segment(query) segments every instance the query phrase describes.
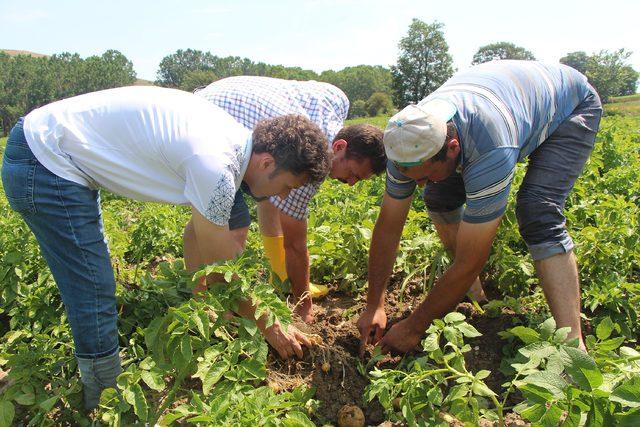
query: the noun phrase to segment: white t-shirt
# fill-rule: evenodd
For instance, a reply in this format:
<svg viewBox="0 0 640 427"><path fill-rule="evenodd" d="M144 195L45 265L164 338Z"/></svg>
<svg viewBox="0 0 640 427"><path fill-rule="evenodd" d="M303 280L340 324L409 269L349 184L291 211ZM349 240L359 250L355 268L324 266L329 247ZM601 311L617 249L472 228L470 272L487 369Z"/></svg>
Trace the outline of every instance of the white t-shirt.
<svg viewBox="0 0 640 427"><path fill-rule="evenodd" d="M138 200L192 205L213 224L227 226L235 193L240 185L248 164L251 152L251 133L220 108L201 98L183 91L154 87L125 87L86 94L56 102L32 111L25 117L24 130L27 141L36 158L51 172L63 178L94 189L102 187L122 196Z"/></svg>

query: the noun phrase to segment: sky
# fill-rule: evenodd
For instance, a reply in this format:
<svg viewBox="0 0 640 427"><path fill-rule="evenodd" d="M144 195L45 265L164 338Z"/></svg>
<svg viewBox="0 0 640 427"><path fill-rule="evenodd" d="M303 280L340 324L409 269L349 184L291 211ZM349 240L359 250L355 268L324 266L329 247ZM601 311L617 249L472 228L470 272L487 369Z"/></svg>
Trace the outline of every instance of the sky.
<svg viewBox="0 0 640 427"><path fill-rule="evenodd" d="M138 78L155 80L160 60L177 50L191 48L223 56L233 55L267 63L301 67L318 72L363 64L390 66L397 61L399 40L406 34L413 17L428 23L441 22L456 69L469 68L474 53L483 45L505 40L530 50L538 60L556 62L567 53L582 50L589 54L605 49L634 51L627 62L640 72L640 0L539 0L535 1L463 0L456 1L410 0L319 0L223 1L185 0L181 1L149 0L108 1L74 0L0 0L0 49L26 50L46 54L72 52L84 57L101 54L108 49L117 49L132 61Z"/></svg>

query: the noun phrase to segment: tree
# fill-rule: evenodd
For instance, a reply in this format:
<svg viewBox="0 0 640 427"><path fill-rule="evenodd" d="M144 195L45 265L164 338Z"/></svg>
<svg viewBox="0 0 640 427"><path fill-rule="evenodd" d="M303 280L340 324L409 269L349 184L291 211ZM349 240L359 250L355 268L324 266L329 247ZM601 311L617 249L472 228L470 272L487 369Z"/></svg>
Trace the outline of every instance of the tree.
<svg viewBox="0 0 640 427"><path fill-rule="evenodd" d="M349 118L353 118L362 117L366 116L367 112L366 107L366 101L360 99L351 103L351 107L349 113Z"/></svg>
<svg viewBox="0 0 640 427"><path fill-rule="evenodd" d="M366 111L369 116L374 117L380 114L387 114L391 112L394 108L391 97L387 94L382 92L375 92L369 98L366 102Z"/></svg>
<svg viewBox="0 0 640 427"><path fill-rule="evenodd" d="M622 67L620 74L621 74L621 86L618 95L622 96L635 94L637 89L638 81L640 74L636 71L629 65L625 65L627 66Z"/></svg>
<svg viewBox="0 0 640 427"><path fill-rule="evenodd" d="M392 93L392 77L389 70L381 66L358 65L360 66L347 67L339 71L328 70L321 73L319 77L320 80L334 85L340 88L347 96L350 102L353 103L358 100L367 101L374 92Z"/></svg>
<svg viewBox="0 0 640 427"><path fill-rule="evenodd" d="M132 63L118 51L109 50L100 56L92 56L84 60L79 55L68 53L57 54L50 57L35 57L28 55L11 56L0 53L0 124L4 133L8 132L18 118L43 105L61 99L93 91L133 84L136 75Z"/></svg>
<svg viewBox="0 0 640 427"><path fill-rule="evenodd" d="M448 52L448 47L442 31L443 24L438 22L427 24L414 18L406 36L402 38L399 44L400 52L396 66L391 67L393 78L394 97L395 105L401 108L411 102L417 102L436 89L446 81L453 73L452 58Z"/></svg>
<svg viewBox="0 0 640 427"><path fill-rule="evenodd" d="M205 70L213 70L214 58L209 52L203 53L202 51L191 49L184 50L180 49L173 54L165 56L161 61L157 75L156 83L162 86L176 88L180 86L185 75L188 71Z"/></svg>
<svg viewBox="0 0 640 427"><path fill-rule="evenodd" d="M474 56L473 55L472 65L476 65L482 63L494 60L503 60L507 59L524 60L535 60L534 55L526 49L509 42L497 42L480 47Z"/></svg>
<svg viewBox="0 0 640 427"><path fill-rule="evenodd" d="M184 91L193 92L196 88L200 87L205 86L217 80L217 77L213 71L207 70L194 70L186 73L179 88Z"/></svg>
<svg viewBox="0 0 640 427"><path fill-rule="evenodd" d="M572 52L561 58L560 58L559 62L563 64L567 65L575 69L581 73L586 74L589 57L584 51L575 51L577 52Z"/></svg>
<svg viewBox="0 0 640 427"><path fill-rule="evenodd" d="M586 75L590 83L594 86L603 102L608 102L610 97L621 95L625 90L625 86L629 87L629 82L633 77L629 72L629 66L625 63L631 54L623 49L611 52L604 50L589 57L586 71Z"/></svg>

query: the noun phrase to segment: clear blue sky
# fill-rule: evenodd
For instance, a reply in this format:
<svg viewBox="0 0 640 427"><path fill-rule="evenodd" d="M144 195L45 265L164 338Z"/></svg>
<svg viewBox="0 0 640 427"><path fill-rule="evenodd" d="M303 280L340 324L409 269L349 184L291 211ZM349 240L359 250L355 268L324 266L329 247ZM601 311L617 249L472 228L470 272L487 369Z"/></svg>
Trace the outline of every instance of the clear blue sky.
<svg viewBox="0 0 640 427"><path fill-rule="evenodd" d="M320 71L361 64L388 66L396 62L398 43L414 17L427 22L439 21L445 24L444 31L456 68L468 68L473 55L480 46L498 41L509 41L528 49L540 60L556 61L568 52L583 50L590 53L604 49L612 50L622 48L634 51L629 63L640 72L640 0L558 0L516 1L480 0L464 1L405 0L383 1L374 0L216 1L192 0L177 1L151 0L108 1L52 0L0 0L0 48L26 50L47 54L70 52L78 53L83 57L102 53L108 49L118 49L132 61L139 78L154 80L160 60L178 49L194 48L221 56L235 55L269 63L301 67Z"/></svg>

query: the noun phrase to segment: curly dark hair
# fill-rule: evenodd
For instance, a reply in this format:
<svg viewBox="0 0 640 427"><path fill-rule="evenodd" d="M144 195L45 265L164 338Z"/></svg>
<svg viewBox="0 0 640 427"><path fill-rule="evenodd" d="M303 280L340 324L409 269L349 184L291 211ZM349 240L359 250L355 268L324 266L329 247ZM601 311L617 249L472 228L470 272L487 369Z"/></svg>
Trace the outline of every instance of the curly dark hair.
<svg viewBox="0 0 640 427"><path fill-rule="evenodd" d="M297 176L305 173L311 183L319 183L323 181L330 171L331 163L327 140L320 128L304 116L293 114L262 120L253 129L253 153L268 153L275 159L276 171L287 171Z"/></svg>
<svg viewBox="0 0 640 427"><path fill-rule="evenodd" d="M386 169L386 162L387 160L382 141L383 139L383 131L379 128L375 126L367 124L357 124L342 128L334 138L334 142L341 139L347 141L346 156L349 159L363 160L370 159L372 170L374 174L378 175Z"/></svg>

